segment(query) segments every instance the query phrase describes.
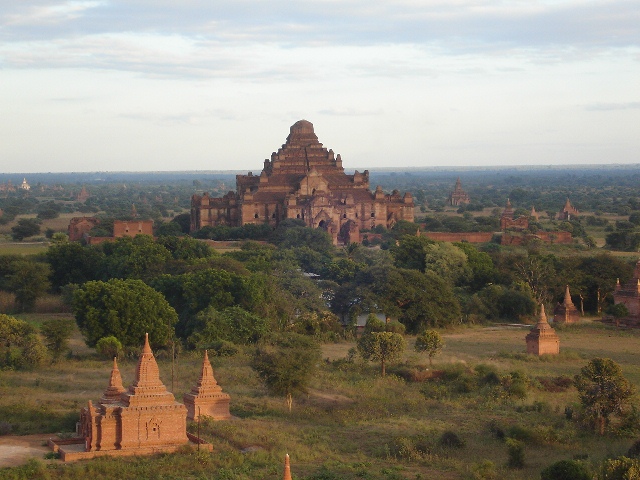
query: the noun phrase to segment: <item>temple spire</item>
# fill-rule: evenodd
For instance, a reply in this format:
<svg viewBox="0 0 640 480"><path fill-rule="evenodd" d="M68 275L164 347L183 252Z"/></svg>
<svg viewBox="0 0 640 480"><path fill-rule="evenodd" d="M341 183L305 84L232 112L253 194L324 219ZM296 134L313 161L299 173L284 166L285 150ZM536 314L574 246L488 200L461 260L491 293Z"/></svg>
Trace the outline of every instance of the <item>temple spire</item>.
<svg viewBox="0 0 640 480"><path fill-rule="evenodd" d="M285 455L284 471L283 480L292 480L290 469L290 459L288 454Z"/></svg>
<svg viewBox="0 0 640 480"><path fill-rule="evenodd" d="M564 302L566 306L573 304L572 301L569 288L569 287L568 283L566 286L565 293Z"/></svg>
<svg viewBox="0 0 640 480"><path fill-rule="evenodd" d="M101 403L113 403L119 401L121 393L125 391L123 386L120 372L118 368L117 361L116 357L114 357L112 370L109 381L109 384L102 397L100 400Z"/></svg>
<svg viewBox="0 0 640 480"><path fill-rule="evenodd" d="M544 324L548 325L548 322L544 306L544 304L540 304L540 310L539 314L538 325Z"/></svg>

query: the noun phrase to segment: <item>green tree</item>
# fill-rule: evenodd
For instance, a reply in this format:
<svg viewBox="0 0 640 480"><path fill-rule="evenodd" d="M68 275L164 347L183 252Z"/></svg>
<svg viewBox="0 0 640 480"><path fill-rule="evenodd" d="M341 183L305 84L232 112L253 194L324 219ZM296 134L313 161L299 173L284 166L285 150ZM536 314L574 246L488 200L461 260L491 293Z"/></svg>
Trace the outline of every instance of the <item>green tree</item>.
<svg viewBox="0 0 640 480"><path fill-rule="evenodd" d="M381 365L381 375L384 377L386 373L386 365L388 362L400 359L404 351L406 344L403 336L397 333L387 332L371 332L361 337L357 344L358 351L363 358L370 361L378 361Z"/></svg>
<svg viewBox="0 0 640 480"><path fill-rule="evenodd" d="M112 336L108 336L99 339L96 344L96 350L99 354L108 359L113 359L114 357L118 357L123 349L123 345L116 337Z"/></svg>
<svg viewBox="0 0 640 480"><path fill-rule="evenodd" d="M26 322L4 314L0 314L0 368L21 369L30 369L41 365L46 357L46 349L35 332L34 328Z"/></svg>
<svg viewBox="0 0 640 480"><path fill-rule="evenodd" d="M586 366L581 369L581 373L575 376L575 386L579 393L581 403L586 415L600 435L604 435L605 429L610 422L612 416L623 416L635 389L623 375L620 366L609 358L594 358Z"/></svg>
<svg viewBox="0 0 640 480"><path fill-rule="evenodd" d="M74 322L70 319L59 318L46 321L39 330L45 339L45 345L51 354L53 362L57 362L62 355L69 349L69 340L73 332Z"/></svg>
<svg viewBox="0 0 640 480"><path fill-rule="evenodd" d="M561 460L547 467L541 471L541 480L592 480L593 476L588 468L581 462L574 460Z"/></svg>
<svg viewBox="0 0 640 480"><path fill-rule="evenodd" d="M46 253L46 259L51 268L51 272L50 277L53 288L57 291L69 283L83 284L88 280L97 280L104 256L98 248L91 246L84 246L76 242L62 242L50 245Z"/></svg>
<svg viewBox="0 0 640 480"><path fill-rule="evenodd" d="M467 264L467 257L464 251L450 243L443 242L439 242L427 246L425 257L425 271L428 270L432 271L451 284L457 284L461 281L468 278L471 272Z"/></svg>
<svg viewBox="0 0 640 480"><path fill-rule="evenodd" d="M267 324L266 320L250 313L238 306L235 306L226 308L220 312L211 307L199 312L196 316L196 322L204 326L189 337L189 343L195 345L199 348L208 348L213 344L220 341L227 341L239 344L247 344L256 343L267 331Z"/></svg>
<svg viewBox="0 0 640 480"><path fill-rule="evenodd" d="M17 224L11 228L12 233L12 237L14 240L21 241L25 238L30 237L36 235L40 233L40 224L38 220L32 219L23 218L18 220Z"/></svg>
<svg viewBox="0 0 640 480"><path fill-rule="evenodd" d="M613 459L608 459L604 462L602 476L602 480L636 480L640 479L640 461L637 459L631 459L624 456L621 456Z"/></svg>
<svg viewBox="0 0 640 480"><path fill-rule="evenodd" d="M321 357L321 353L319 345L309 337L293 333L287 333L273 336L260 342L252 358L251 366L258 374L265 384L270 393L285 396L289 411L292 410L293 397L306 392L309 383Z"/></svg>
<svg viewBox="0 0 640 480"><path fill-rule="evenodd" d="M444 346L444 342L438 332L434 330L426 330L416 337L415 350L420 353L425 352L428 354L430 365L432 365L432 358L440 353Z"/></svg>
<svg viewBox="0 0 640 480"><path fill-rule="evenodd" d="M418 270L424 273L426 266L426 255L428 251L428 247L434 244L434 241L422 236L417 236L413 235L404 235L399 241L398 244L390 249L392 255L396 266L402 268Z"/></svg>
<svg viewBox="0 0 640 480"><path fill-rule="evenodd" d="M178 319L176 312L161 294L141 281L130 279L125 280L113 279L107 282L97 281L90 281L81 286L74 292L73 309L77 323L88 346L95 347L99 339L109 336L114 336L125 346L140 346L145 333L149 333L150 340L156 345L166 345L174 335L174 327Z"/></svg>
<svg viewBox="0 0 640 480"><path fill-rule="evenodd" d="M18 308L22 311L28 311L32 310L38 297L44 295L50 287L48 276L50 271L48 265L26 260L20 260L14 262L11 266L11 274L7 277L6 285L9 290L14 293Z"/></svg>
<svg viewBox="0 0 640 480"><path fill-rule="evenodd" d="M172 257L170 252L162 245L154 241L150 235L137 235L133 237L118 238L115 242L106 242L102 244L102 249L106 256L104 263L105 267L104 278L119 278L150 279L159 275L163 272L165 265Z"/></svg>

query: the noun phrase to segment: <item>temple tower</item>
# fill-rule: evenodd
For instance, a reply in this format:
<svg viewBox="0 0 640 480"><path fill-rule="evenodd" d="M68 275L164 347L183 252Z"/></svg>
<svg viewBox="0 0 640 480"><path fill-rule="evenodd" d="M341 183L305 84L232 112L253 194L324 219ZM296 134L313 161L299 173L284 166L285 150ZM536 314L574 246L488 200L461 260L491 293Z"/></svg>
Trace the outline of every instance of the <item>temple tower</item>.
<svg viewBox="0 0 640 480"><path fill-rule="evenodd" d="M536 355L553 354L559 354L559 338L552 327L548 323L543 303L541 304L538 322L526 337L527 353Z"/></svg>
<svg viewBox="0 0 640 480"><path fill-rule="evenodd" d="M193 420L197 420L200 415L211 417L215 420L224 420L232 418L229 411L230 396L226 393L223 393L221 388L214 377L213 370L209 360L207 351L205 350L201 373L198 381L188 394L183 395L183 401L187 409L187 418Z"/></svg>

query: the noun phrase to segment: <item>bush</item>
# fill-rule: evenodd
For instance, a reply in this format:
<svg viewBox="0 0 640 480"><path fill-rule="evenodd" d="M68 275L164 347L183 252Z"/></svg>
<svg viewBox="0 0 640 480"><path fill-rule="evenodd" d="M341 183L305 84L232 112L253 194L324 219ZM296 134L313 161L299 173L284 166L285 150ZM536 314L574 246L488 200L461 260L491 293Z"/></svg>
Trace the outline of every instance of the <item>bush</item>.
<svg viewBox="0 0 640 480"><path fill-rule="evenodd" d="M234 343L226 341L220 341L218 342L214 342L211 346L210 350L215 353L216 356L225 357L230 357L234 356L238 354L240 350Z"/></svg>
<svg viewBox="0 0 640 480"><path fill-rule="evenodd" d="M6 421L0 421L0 436L10 434L12 430L12 424Z"/></svg>
<svg viewBox="0 0 640 480"><path fill-rule="evenodd" d="M498 478L498 472L496 471L496 467L494 463L488 460L485 460L480 463L472 465L472 478L475 480L494 480Z"/></svg>
<svg viewBox="0 0 640 480"><path fill-rule="evenodd" d="M592 475L587 467L583 463L573 460L563 460L553 464L541 471L541 480L592 480Z"/></svg>
<svg viewBox="0 0 640 480"><path fill-rule="evenodd" d="M508 457L508 462L507 464L509 468L520 469L524 468L524 443L518 440L511 438L507 438L506 442Z"/></svg>
<svg viewBox="0 0 640 480"><path fill-rule="evenodd" d="M123 348L122 344L116 337L112 336L107 336L109 337L104 337L98 340L96 344L96 350L100 355L109 359L113 359L115 357L119 357L122 352Z"/></svg>
<svg viewBox="0 0 640 480"><path fill-rule="evenodd" d="M451 431L445 431L439 439L438 443L443 447L460 449L465 447L465 441L459 438L459 437L455 432Z"/></svg>
<svg viewBox="0 0 640 480"><path fill-rule="evenodd" d="M407 460L417 460L431 452L432 448L427 438L421 434L416 436L408 437L403 436L395 437L387 447L389 454L395 458Z"/></svg>

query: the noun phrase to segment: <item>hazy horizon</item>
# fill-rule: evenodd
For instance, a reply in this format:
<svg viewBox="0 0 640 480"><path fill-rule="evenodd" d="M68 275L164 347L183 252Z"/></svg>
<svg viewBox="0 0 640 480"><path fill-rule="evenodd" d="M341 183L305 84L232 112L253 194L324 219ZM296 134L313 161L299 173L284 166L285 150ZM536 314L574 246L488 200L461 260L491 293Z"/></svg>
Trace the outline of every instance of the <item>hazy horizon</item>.
<svg viewBox="0 0 640 480"><path fill-rule="evenodd" d="M74 0L30 0L0 4L0 105L1 111L0 171L8 173L118 171L260 171L263 160L284 143L291 125L302 118L313 123L320 142L341 155L346 169L395 167L405 168L540 165L640 164L640 87L640 5L637 1L573 0L412 0L369 2L354 0L312 0L297 2L220 1Z"/></svg>

